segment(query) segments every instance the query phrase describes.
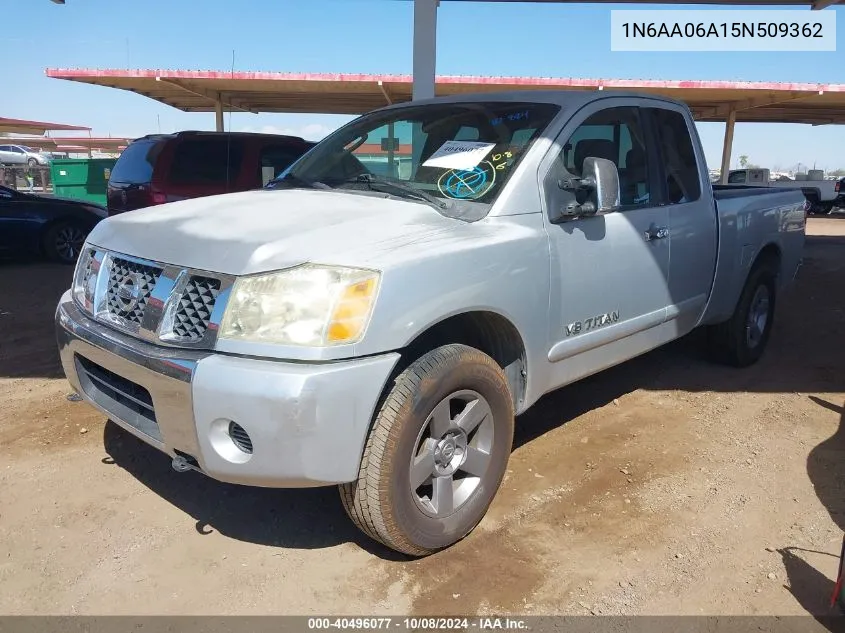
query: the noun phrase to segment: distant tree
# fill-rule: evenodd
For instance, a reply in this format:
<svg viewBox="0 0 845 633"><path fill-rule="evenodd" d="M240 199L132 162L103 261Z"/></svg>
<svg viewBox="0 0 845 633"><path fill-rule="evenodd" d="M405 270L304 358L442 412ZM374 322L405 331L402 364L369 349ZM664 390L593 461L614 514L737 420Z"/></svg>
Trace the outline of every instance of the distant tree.
<svg viewBox="0 0 845 633"><path fill-rule="evenodd" d="M740 155L739 158L739 164L741 168L747 168L749 159L748 155Z"/></svg>
<svg viewBox="0 0 845 633"><path fill-rule="evenodd" d="M840 178L845 177L845 168L840 168L829 172L829 175L834 177L836 178Z"/></svg>

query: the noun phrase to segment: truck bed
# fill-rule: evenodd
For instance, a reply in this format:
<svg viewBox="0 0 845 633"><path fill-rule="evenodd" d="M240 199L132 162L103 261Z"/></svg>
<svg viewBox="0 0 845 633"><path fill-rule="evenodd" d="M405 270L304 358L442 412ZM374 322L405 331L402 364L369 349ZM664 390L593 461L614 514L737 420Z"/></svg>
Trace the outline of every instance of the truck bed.
<svg viewBox="0 0 845 633"><path fill-rule="evenodd" d="M805 218L803 193L799 190L749 185L712 185L718 226L718 260L711 300L703 323L720 322L730 317L757 253L755 245L775 244L781 254L782 283L787 282L798 265L803 247Z"/></svg>
<svg viewBox="0 0 845 633"><path fill-rule="evenodd" d="M729 185L713 185L713 196L716 201L755 196L761 195L774 194L771 187L756 185Z"/></svg>

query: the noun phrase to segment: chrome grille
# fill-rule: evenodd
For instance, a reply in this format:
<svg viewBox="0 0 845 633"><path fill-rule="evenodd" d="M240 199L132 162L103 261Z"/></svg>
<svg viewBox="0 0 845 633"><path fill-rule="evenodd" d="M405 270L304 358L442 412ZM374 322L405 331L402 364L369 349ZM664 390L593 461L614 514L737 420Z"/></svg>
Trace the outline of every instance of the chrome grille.
<svg viewBox="0 0 845 633"><path fill-rule="evenodd" d="M212 312L222 284L219 279L194 276L189 281L180 299L174 317L173 333L176 340L189 341L196 341L202 339L208 328Z"/></svg>
<svg viewBox="0 0 845 633"><path fill-rule="evenodd" d="M107 287L107 307L110 314L140 326L147 303L162 269L115 257L111 262Z"/></svg>
<svg viewBox="0 0 845 633"><path fill-rule="evenodd" d="M84 311L97 320L132 336L164 346L204 349L213 349L229 295L235 280L235 276L143 259L94 247L89 261L81 262L74 281L74 298Z"/></svg>

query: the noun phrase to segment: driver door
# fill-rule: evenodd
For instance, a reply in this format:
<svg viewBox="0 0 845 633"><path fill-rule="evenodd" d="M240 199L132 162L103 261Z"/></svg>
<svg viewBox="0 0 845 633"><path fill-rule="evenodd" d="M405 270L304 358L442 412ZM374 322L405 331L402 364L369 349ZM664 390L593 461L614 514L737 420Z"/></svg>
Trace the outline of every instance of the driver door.
<svg viewBox="0 0 845 633"><path fill-rule="evenodd" d="M668 208L659 204L656 152L648 126L634 100L607 99L597 102L581 111L564 129L555 146L555 154L543 183L545 202L548 208L561 208L573 203L574 194L560 188L559 181L580 176L584 159L591 156L611 160L618 167L622 207L608 214L552 223L546 215L551 257L550 338L549 359L553 365L554 387L573 381L654 348L672 337L663 324L671 301L668 287L670 246Z"/></svg>

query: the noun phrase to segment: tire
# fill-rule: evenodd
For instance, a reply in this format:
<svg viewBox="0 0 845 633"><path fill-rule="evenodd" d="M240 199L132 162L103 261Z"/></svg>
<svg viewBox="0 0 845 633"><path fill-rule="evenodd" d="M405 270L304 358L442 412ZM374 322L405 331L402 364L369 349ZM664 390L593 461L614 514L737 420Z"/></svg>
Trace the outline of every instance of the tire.
<svg viewBox="0 0 845 633"><path fill-rule="evenodd" d="M37 160L34 158L29 158L27 162L28 167L31 168L37 166Z"/></svg>
<svg viewBox="0 0 845 633"><path fill-rule="evenodd" d="M339 486L343 507L357 527L370 537L399 552L413 556L424 556L450 546L468 535L482 519L500 486L512 448L514 421L513 404L507 380L502 370L494 360L477 349L451 343L426 353L398 375L377 414L365 446L357 481ZM412 477L423 483L412 490ZM471 428L468 434L463 433L459 424Z"/></svg>
<svg viewBox="0 0 845 633"><path fill-rule="evenodd" d="M737 367L746 367L755 363L762 357L770 336L775 314L778 272L777 263L773 258L768 258L755 264L748 277L733 315L728 321L711 327L708 333L708 348L715 360Z"/></svg>
<svg viewBox="0 0 845 633"><path fill-rule="evenodd" d="M88 230L78 222L70 221L61 221L49 226L45 232L42 241L42 246L45 256L52 261L69 265L75 264L87 235Z"/></svg>

